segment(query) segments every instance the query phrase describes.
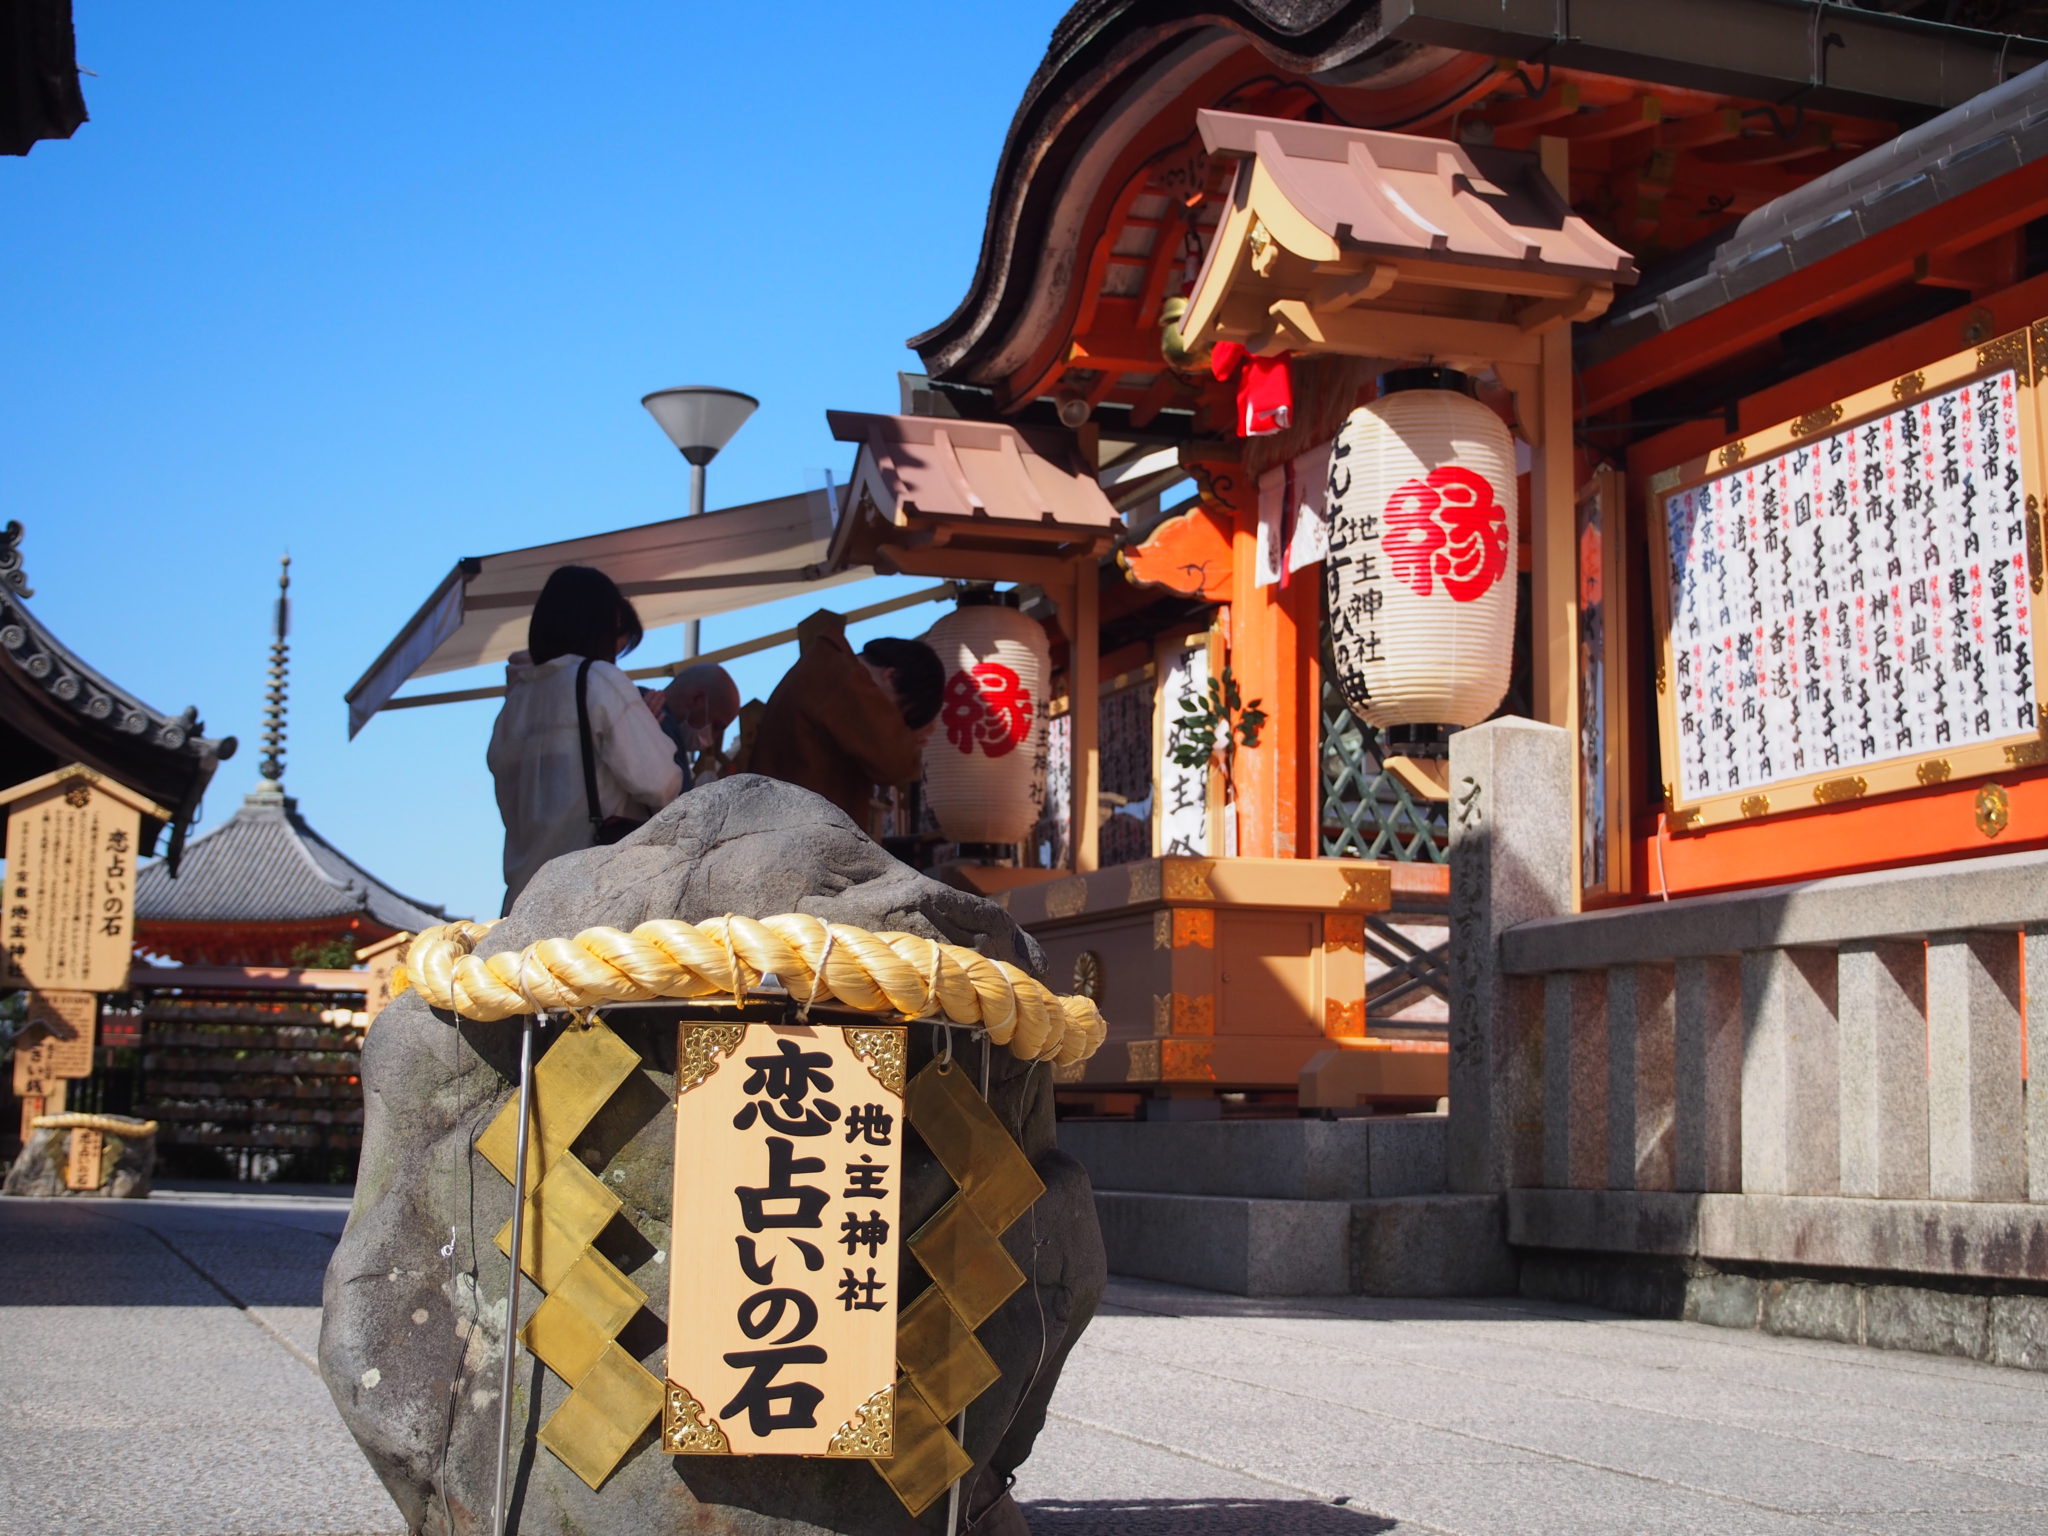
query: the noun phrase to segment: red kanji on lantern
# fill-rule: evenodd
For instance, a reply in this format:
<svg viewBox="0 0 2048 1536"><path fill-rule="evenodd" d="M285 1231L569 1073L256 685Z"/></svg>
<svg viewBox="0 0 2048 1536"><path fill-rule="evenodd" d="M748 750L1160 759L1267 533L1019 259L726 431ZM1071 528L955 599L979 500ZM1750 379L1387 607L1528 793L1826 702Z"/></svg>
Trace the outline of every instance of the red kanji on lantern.
<svg viewBox="0 0 2048 1536"><path fill-rule="evenodd" d="M1509 536L1507 517L1485 477L1460 465L1443 465L1431 471L1425 480L1408 480L1386 502L1384 546L1395 578L1424 598L1433 595L1435 582L1441 579L1446 594L1456 602L1470 602L1485 594L1506 571Z"/></svg>
<svg viewBox="0 0 2048 1536"><path fill-rule="evenodd" d="M972 755L977 743L988 758L1000 758L1023 743L1031 727L1033 700L1014 669L999 663L985 662L953 674L946 685L941 718L949 741L964 755Z"/></svg>

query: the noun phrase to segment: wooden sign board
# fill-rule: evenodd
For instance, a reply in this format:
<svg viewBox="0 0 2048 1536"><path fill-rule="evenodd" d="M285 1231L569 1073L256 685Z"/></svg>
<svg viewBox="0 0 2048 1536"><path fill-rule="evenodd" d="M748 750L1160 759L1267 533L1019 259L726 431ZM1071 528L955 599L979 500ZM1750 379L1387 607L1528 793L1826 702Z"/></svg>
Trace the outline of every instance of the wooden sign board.
<svg viewBox="0 0 2048 1536"><path fill-rule="evenodd" d="M74 1128L69 1132L65 1177L66 1187L76 1191L95 1191L103 1184L105 1141L101 1131L85 1128Z"/></svg>
<svg viewBox="0 0 2048 1536"><path fill-rule="evenodd" d="M402 932L356 952L356 959L365 971L365 1011L369 1022L373 1022L395 997L394 982L415 935L409 932Z"/></svg>
<svg viewBox="0 0 2048 1536"><path fill-rule="evenodd" d="M900 1187L905 1126L901 1091L902 1029L689 1023L680 1025L666 1445L679 1453L871 1456L891 1439L895 1379ZM894 1062L891 1088L870 1061Z"/></svg>
<svg viewBox="0 0 2048 1536"><path fill-rule="evenodd" d="M95 992L73 990L52 992L38 991L29 993L26 1021L18 1046L31 1043L46 1052L48 1071L57 1078L74 1079L89 1077L93 1071L99 996Z"/></svg>
<svg viewBox="0 0 2048 1536"><path fill-rule="evenodd" d="M1694 460L1652 479L1653 590L1663 647L1657 682L1667 800L1679 827L1753 818L2048 761L2035 625L2042 587L2043 545L2037 514L2045 477L2037 370L2048 362L2041 338L2019 331Z"/></svg>
<svg viewBox="0 0 2048 1536"><path fill-rule="evenodd" d="M86 1071L65 1070L76 1066L74 1051L65 1043L40 1034L24 1034L16 1043L13 1055L13 1091L18 1097L45 1096L61 1093L64 1081L90 1076L89 1062Z"/></svg>
<svg viewBox="0 0 2048 1536"><path fill-rule="evenodd" d="M119 991L126 986L131 962L136 867L142 813L168 820L171 814L91 770L70 767L0 792L7 809L4 946L0 946L0 981L43 990Z"/></svg>
<svg viewBox="0 0 2048 1536"><path fill-rule="evenodd" d="M64 1080L52 1079L46 1091L22 1094L17 1087L21 1109L18 1140L25 1146L33 1133L33 1122L37 1117L64 1113L67 1089ZM20 1069L17 1065L17 1083Z"/></svg>

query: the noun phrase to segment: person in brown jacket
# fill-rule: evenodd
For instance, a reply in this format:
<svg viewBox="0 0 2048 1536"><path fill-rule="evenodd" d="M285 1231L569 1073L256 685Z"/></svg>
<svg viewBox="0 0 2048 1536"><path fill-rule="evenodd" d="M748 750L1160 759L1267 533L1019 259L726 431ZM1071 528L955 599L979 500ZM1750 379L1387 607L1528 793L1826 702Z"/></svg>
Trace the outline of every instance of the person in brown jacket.
<svg viewBox="0 0 2048 1536"><path fill-rule="evenodd" d="M922 747L939 712L945 675L936 654L920 641L891 638L871 640L857 656L844 634L844 619L822 610L799 624L800 655L767 700L745 769L811 789L841 808L864 832L873 833L875 788L910 782L920 775Z"/></svg>

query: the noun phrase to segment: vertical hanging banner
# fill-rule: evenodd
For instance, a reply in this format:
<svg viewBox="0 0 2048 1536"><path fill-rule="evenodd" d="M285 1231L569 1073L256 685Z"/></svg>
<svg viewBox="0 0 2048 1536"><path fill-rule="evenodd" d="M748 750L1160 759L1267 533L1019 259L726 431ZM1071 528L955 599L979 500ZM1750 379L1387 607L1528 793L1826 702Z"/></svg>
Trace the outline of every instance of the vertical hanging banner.
<svg viewBox="0 0 2048 1536"><path fill-rule="evenodd" d="M1159 676L1157 701L1154 713L1157 757L1155 767L1155 855L1209 855L1214 851L1211 833L1210 796L1211 769L1208 764L1188 768L1173 760L1173 723L1184 707L1201 703L1210 679L1207 637L1197 637L1196 641L1168 655Z"/></svg>
<svg viewBox="0 0 2048 1536"><path fill-rule="evenodd" d="M1624 529L1624 480L1618 471L1603 464L1580 490L1576 501L1578 636L1576 679L1578 694L1580 887L1585 893L1619 891L1626 887L1626 870L1621 856L1623 799L1618 768L1622 734L1623 664L1619 543Z"/></svg>
<svg viewBox="0 0 2048 1536"><path fill-rule="evenodd" d="M877 1457L893 1452L905 1031L899 1026L680 1025L667 1407L663 1444L676 1453Z"/></svg>
<svg viewBox="0 0 2048 1536"><path fill-rule="evenodd" d="M143 814L168 822L173 814L93 771L74 766L0 791L0 803L7 807L4 947L0 947L0 981L41 990L121 991L128 983L133 935L135 877Z"/></svg>

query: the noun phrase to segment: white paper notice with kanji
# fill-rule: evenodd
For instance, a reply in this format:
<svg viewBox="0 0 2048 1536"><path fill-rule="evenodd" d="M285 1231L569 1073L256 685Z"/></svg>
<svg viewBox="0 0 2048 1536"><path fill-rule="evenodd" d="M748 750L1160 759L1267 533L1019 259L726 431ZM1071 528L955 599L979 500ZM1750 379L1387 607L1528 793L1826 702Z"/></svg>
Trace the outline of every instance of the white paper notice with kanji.
<svg viewBox="0 0 2048 1536"><path fill-rule="evenodd" d="M2023 425L2015 374L2009 369L1940 393L1670 495L1664 503L1671 618L1671 676L1678 762L1667 766L1678 800L1696 801L1918 754L1940 754L2038 730L2021 439Z"/></svg>

